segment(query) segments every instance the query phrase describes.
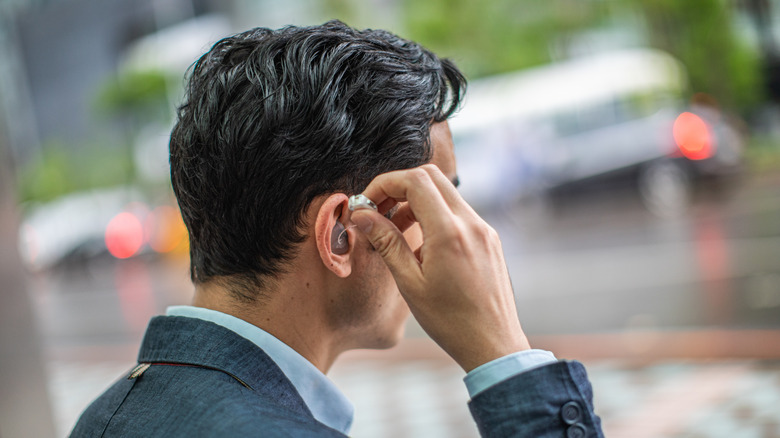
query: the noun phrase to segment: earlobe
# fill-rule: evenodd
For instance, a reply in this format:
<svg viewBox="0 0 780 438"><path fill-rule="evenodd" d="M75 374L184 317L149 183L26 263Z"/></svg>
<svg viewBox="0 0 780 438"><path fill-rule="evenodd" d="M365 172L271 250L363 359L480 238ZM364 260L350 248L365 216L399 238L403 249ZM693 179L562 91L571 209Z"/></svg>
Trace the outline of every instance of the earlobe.
<svg viewBox="0 0 780 438"><path fill-rule="evenodd" d="M315 223L315 231L317 247L322 262L328 269L341 278L348 277L351 273L351 244L348 231L343 222L347 220L348 212L347 206L348 198L342 192L328 196L319 208Z"/></svg>

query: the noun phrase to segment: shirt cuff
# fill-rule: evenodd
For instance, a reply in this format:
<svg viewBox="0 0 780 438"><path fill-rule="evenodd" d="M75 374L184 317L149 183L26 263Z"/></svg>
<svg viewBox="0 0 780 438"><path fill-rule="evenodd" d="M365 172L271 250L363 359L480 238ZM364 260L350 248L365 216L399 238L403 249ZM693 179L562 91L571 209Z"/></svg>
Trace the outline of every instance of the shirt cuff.
<svg viewBox="0 0 780 438"><path fill-rule="evenodd" d="M475 397L479 393L500 382L515 376L531 369L557 361L553 353L545 350L531 349L510 354L481 365L468 373L464 378L465 383L471 398Z"/></svg>

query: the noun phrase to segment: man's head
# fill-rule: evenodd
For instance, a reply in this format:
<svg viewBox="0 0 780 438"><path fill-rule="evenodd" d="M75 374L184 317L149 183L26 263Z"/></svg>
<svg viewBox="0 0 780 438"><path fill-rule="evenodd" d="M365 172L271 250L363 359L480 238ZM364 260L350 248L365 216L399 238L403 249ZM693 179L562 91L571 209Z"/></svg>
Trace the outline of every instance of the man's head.
<svg viewBox="0 0 780 438"><path fill-rule="evenodd" d="M444 121L456 109L465 87L465 79L450 61L440 59L420 46L384 31L352 29L337 21L314 27L289 27L274 31L258 28L221 40L195 64L170 142L170 156L173 187L190 234L192 280L197 284L219 281L239 299L252 300L280 274L306 237L304 212L316 198L331 193L357 194L379 173L418 166L431 160L430 125Z"/></svg>

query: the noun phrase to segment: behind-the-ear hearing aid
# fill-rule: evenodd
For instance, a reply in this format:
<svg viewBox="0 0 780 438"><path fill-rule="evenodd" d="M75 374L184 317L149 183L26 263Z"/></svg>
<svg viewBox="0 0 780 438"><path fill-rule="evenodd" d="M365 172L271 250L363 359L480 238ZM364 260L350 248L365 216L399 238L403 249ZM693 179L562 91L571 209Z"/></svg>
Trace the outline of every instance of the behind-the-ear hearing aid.
<svg viewBox="0 0 780 438"><path fill-rule="evenodd" d="M336 223L333 228L331 236L331 251L335 254L340 255L345 253L349 250L349 246L348 235L346 230L344 226L341 222L336 221Z"/></svg>

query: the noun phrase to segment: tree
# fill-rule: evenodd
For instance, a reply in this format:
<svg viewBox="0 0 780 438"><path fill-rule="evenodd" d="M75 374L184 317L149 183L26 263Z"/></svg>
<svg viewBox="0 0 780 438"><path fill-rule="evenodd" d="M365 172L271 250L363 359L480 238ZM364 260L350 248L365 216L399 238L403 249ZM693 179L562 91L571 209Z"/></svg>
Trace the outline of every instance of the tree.
<svg viewBox="0 0 780 438"><path fill-rule="evenodd" d="M733 12L730 5L721 0L698 0L694 1L662 0L647 1L639 0L629 0L635 3L643 14L648 27L650 41L652 45L668 52L680 59L688 70L692 92L702 92L712 95L725 107L744 111L754 105L760 99L760 70L758 53L739 40L735 35L732 17Z"/></svg>
<svg viewBox="0 0 780 438"><path fill-rule="evenodd" d="M577 0L491 0L487 1L455 0L431 0L421 1L406 0L404 4L405 36L420 42L440 54L454 58L462 69L472 78L517 70L551 62L551 47L571 35L603 23L609 14L610 7L603 2L585 2Z"/></svg>

